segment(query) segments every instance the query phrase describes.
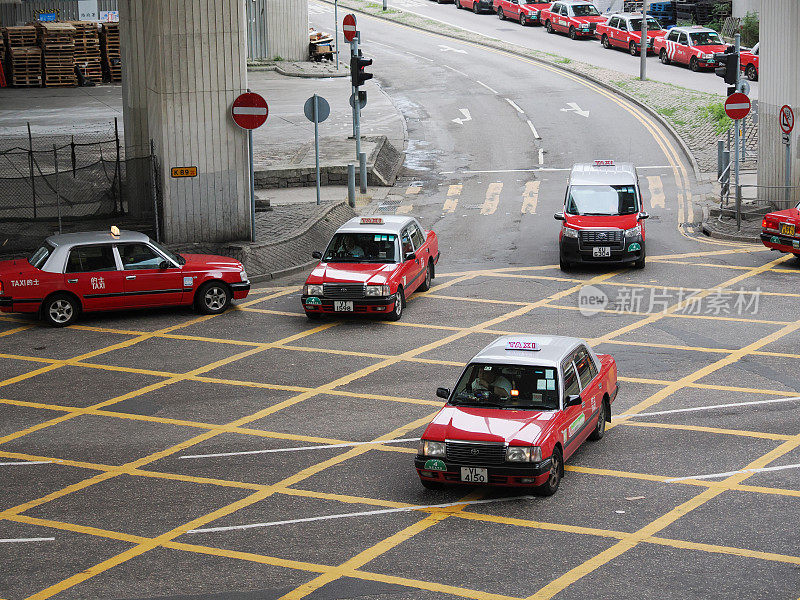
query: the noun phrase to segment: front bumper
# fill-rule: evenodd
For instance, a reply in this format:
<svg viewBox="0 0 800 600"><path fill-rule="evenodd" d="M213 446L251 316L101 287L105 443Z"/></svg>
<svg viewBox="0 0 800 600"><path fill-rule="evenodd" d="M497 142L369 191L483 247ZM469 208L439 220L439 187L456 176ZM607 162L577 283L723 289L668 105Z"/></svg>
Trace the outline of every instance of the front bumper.
<svg viewBox="0 0 800 600"><path fill-rule="evenodd" d="M593 246L587 246L580 243L578 238L561 237L560 248L561 257L565 262L576 263L625 263L634 262L645 256L645 242L641 238L637 239L625 239L624 244L620 247L612 247L610 257L600 258L593 256ZM629 250L632 244L638 244L639 250Z"/></svg>
<svg viewBox="0 0 800 600"><path fill-rule="evenodd" d="M249 280L248 281L231 283L229 285L233 293L234 299L242 299L246 298L251 288L251 284Z"/></svg>
<svg viewBox="0 0 800 600"><path fill-rule="evenodd" d="M760 236L763 244L767 247L773 249L778 250L782 252L800 254L800 239L791 238L787 236L774 233L762 232Z"/></svg>
<svg viewBox="0 0 800 600"><path fill-rule="evenodd" d="M386 297L347 299L348 298L339 299L332 299L323 297L309 296L305 295L301 296L301 302L305 311L311 313L336 314L343 315L359 313L382 314L389 313L394 309L395 299L395 294ZM353 302L353 311L336 311L333 304L338 301ZM314 302L308 303L309 298L319 299L319 303Z"/></svg>
<svg viewBox="0 0 800 600"><path fill-rule="evenodd" d="M493 466L483 465L470 465L439 459L439 462L445 463L445 470L437 470L426 468L425 463L432 458L418 455L415 458L415 467L420 478L429 481L451 484L458 484L477 485L474 483L461 481L461 468L486 468L488 476L488 485L515 487L528 487L541 485L548 480L551 464L550 458L526 466L505 464Z"/></svg>

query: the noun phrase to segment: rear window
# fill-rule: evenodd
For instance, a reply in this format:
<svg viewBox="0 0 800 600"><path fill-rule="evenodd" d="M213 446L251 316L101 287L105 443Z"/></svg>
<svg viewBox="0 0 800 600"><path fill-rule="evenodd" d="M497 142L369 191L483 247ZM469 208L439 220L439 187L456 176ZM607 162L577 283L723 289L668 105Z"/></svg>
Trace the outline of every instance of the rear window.
<svg viewBox="0 0 800 600"><path fill-rule="evenodd" d="M54 249L54 247L48 243L46 243L35 251L28 259L28 261L34 268L41 269L44 265Z"/></svg>

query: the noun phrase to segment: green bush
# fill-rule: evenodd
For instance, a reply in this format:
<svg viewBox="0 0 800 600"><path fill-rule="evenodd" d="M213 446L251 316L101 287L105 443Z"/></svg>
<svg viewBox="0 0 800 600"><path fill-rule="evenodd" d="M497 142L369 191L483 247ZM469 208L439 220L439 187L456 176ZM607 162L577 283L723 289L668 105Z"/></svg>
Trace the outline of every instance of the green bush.
<svg viewBox="0 0 800 600"><path fill-rule="evenodd" d="M724 105L722 102L709 104L701 109L712 122L716 133L718 135L725 132L732 126L732 122L725 112Z"/></svg>
<svg viewBox="0 0 800 600"><path fill-rule="evenodd" d="M742 20L740 28L741 38L741 44L750 48L759 42L759 17L757 13L753 12L748 12Z"/></svg>

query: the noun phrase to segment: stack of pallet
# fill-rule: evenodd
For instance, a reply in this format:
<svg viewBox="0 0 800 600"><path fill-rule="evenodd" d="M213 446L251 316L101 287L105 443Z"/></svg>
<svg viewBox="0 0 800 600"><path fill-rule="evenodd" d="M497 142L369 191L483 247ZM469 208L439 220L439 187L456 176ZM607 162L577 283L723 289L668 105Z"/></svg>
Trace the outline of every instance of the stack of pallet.
<svg viewBox="0 0 800 600"><path fill-rule="evenodd" d="M36 27L43 54L44 74L44 85L48 87L67 86L77 86L77 78L75 72L75 62L74 53L76 28L68 23L48 22L37 22Z"/></svg>
<svg viewBox="0 0 800 600"><path fill-rule="evenodd" d="M98 27L96 23L87 21L70 21L69 24L76 28L75 36L74 63L80 70L84 77L98 83L102 81L102 72L99 33Z"/></svg>
<svg viewBox="0 0 800 600"><path fill-rule="evenodd" d="M10 73L9 82L14 86L24 87L33 86L38 87L42 85L42 53L40 48L36 46L37 40L36 30L33 26L5 27L2 34L8 48Z"/></svg>
<svg viewBox="0 0 800 600"><path fill-rule="evenodd" d="M122 67L120 50L119 23L102 23L101 36L102 61L104 74L107 80L113 82L120 82L122 78Z"/></svg>

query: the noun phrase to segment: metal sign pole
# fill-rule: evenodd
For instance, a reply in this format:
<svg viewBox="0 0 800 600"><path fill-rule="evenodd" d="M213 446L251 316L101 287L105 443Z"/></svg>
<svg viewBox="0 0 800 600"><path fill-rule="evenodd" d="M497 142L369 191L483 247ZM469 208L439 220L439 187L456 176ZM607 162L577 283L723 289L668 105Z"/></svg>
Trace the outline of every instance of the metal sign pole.
<svg viewBox="0 0 800 600"><path fill-rule="evenodd" d="M254 175L253 142L253 130L248 128L249 169L249 181L251 220L251 241L256 242L255 206Z"/></svg>
<svg viewBox="0 0 800 600"><path fill-rule="evenodd" d="M787 138L785 154L785 202L786 206L783 208L790 208L791 182L791 171L792 167L791 162L791 136L787 134Z"/></svg>
<svg viewBox="0 0 800 600"><path fill-rule="evenodd" d="M60 196L59 174L57 154L57 149L55 143L53 146L54 160L55 182L56 201L57 207L58 223L59 229L59 233L62 233L62 221L61 217Z"/></svg>
<svg viewBox="0 0 800 600"><path fill-rule="evenodd" d="M339 49L338 42L339 44L338 25L338 0L334 0L334 9L335 31L335 37L334 39L335 43L336 69L339 70Z"/></svg>
<svg viewBox="0 0 800 600"><path fill-rule="evenodd" d="M640 81L646 81L646 61L647 55L648 37L647 33L648 29L647 24L647 16L648 0L643 0L642 13L641 38L640 39Z"/></svg>
<svg viewBox="0 0 800 600"><path fill-rule="evenodd" d="M319 132L318 128L319 122L319 98L317 94L314 94L313 99L314 97L313 115L314 119L315 143L316 178L316 204L320 205L320 172L319 149Z"/></svg>
<svg viewBox="0 0 800 600"><path fill-rule="evenodd" d="M734 122L735 128L735 137L734 141L735 149L735 197L737 221L737 230L741 230L741 200L740 177L740 119ZM740 70L740 34L735 34L735 52L737 60L736 69L737 76L736 87L738 92L740 89L740 81L741 77Z"/></svg>

